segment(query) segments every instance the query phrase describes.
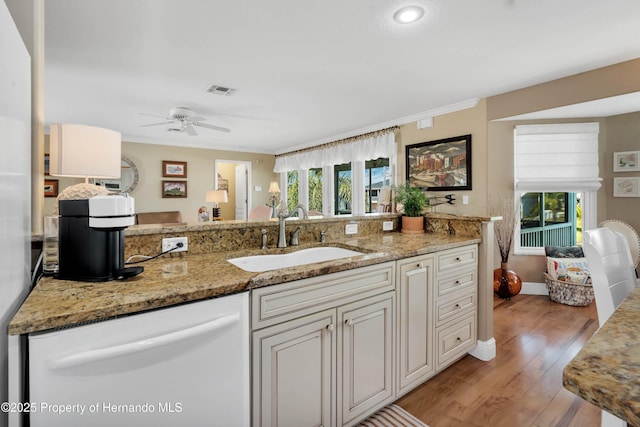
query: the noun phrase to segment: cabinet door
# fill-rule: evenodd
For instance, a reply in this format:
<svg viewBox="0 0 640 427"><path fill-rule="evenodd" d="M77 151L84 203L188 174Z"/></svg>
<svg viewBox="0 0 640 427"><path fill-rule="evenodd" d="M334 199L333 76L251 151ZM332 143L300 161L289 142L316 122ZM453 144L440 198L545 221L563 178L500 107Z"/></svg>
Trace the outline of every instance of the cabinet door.
<svg viewBox="0 0 640 427"><path fill-rule="evenodd" d="M387 293L338 308L338 321L341 326L338 332L338 388L337 392L338 404L338 425L351 425L350 421L368 414L392 400L394 395L393 390L393 309L395 301L395 293Z"/></svg>
<svg viewBox="0 0 640 427"><path fill-rule="evenodd" d="M335 406L332 402L332 396L335 396L335 357L336 351L335 310L326 310L321 312L261 330L253 333L253 409L253 426L294 427L326 427L335 425Z"/></svg>
<svg viewBox="0 0 640 427"><path fill-rule="evenodd" d="M432 256L424 256L398 262L397 302L398 322L398 394L408 391L435 373L434 357L433 332L434 328L432 311L433 303L433 275L434 261Z"/></svg>

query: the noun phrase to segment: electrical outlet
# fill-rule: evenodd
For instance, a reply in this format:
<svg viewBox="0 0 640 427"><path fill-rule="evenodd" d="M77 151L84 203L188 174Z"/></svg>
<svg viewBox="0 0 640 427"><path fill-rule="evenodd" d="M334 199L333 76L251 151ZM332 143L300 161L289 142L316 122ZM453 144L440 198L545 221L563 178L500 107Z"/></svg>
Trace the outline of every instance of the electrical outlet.
<svg viewBox="0 0 640 427"><path fill-rule="evenodd" d="M357 234L358 230L358 224L356 223L352 223L354 224L346 224L345 229L345 234L349 235L356 234Z"/></svg>
<svg viewBox="0 0 640 427"><path fill-rule="evenodd" d="M162 238L162 252L168 251L174 248L178 248L171 252L179 252L188 251L188 237L175 237L173 238ZM178 247L178 243L182 243L182 247Z"/></svg>
<svg viewBox="0 0 640 427"><path fill-rule="evenodd" d="M383 231L392 231L393 229L393 222L391 221L383 221Z"/></svg>

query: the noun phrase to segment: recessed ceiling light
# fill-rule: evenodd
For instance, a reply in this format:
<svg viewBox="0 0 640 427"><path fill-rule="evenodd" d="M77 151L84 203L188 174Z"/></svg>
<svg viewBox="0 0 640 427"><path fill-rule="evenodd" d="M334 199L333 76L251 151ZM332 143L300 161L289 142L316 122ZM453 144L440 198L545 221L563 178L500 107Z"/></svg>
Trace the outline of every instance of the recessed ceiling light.
<svg viewBox="0 0 640 427"><path fill-rule="evenodd" d="M394 21L401 24L406 24L416 22L424 16L425 11L422 7L418 6L406 6L396 11L393 16Z"/></svg>

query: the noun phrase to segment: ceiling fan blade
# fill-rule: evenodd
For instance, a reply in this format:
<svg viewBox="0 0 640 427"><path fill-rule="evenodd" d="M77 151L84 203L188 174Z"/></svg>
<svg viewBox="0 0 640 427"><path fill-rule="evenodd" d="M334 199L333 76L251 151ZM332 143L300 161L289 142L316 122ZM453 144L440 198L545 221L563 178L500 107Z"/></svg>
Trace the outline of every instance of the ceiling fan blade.
<svg viewBox="0 0 640 427"><path fill-rule="evenodd" d="M188 125L183 128L183 129L187 134L191 136L195 136L198 135L193 126L192 125Z"/></svg>
<svg viewBox="0 0 640 427"><path fill-rule="evenodd" d="M146 127L162 125L169 124L173 123L173 121L168 121L164 122L156 123L140 125L140 127Z"/></svg>
<svg viewBox="0 0 640 427"><path fill-rule="evenodd" d="M171 118L165 116L153 114L147 113L137 113L140 115L155 117L167 120L170 120Z"/></svg>
<svg viewBox="0 0 640 427"><path fill-rule="evenodd" d="M224 132L230 132L230 129L213 125L205 123L199 122L194 122L193 125L219 131Z"/></svg>
<svg viewBox="0 0 640 427"><path fill-rule="evenodd" d="M189 117L189 120L193 122L203 121L207 119L204 117L198 116L194 116L196 117Z"/></svg>

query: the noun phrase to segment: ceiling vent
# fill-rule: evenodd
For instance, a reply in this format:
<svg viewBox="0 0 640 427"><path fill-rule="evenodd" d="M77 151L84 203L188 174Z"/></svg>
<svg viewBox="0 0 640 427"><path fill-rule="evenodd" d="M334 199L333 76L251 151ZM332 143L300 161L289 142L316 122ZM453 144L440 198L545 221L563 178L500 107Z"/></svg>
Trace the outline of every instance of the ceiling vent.
<svg viewBox="0 0 640 427"><path fill-rule="evenodd" d="M208 93L217 95L226 96L232 95L235 91L235 89L234 89L213 84L208 86L205 90Z"/></svg>

